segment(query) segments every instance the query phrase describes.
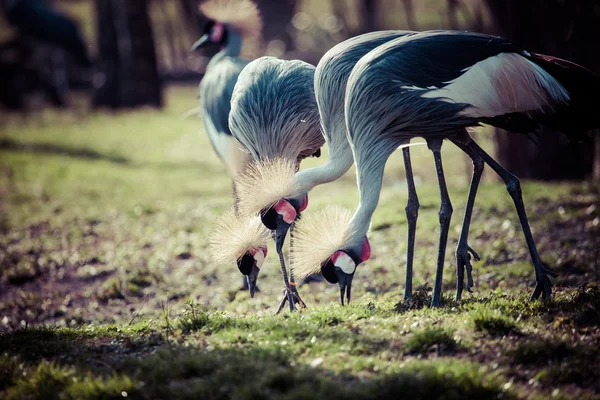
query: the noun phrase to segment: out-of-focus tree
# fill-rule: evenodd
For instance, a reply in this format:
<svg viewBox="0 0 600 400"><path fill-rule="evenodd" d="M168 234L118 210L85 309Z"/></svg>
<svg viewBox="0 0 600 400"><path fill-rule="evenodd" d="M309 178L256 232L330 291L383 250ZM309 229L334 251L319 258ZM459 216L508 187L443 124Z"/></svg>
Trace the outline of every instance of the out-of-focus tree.
<svg viewBox="0 0 600 400"><path fill-rule="evenodd" d="M531 51L557 56L580 64L597 73L600 72L600 55L597 51L597 40L600 36L600 4L593 0L529 0L485 0L495 24L492 28L496 33L506 37ZM540 132L541 138L537 145L521 135L510 135L498 129L497 136L497 149L500 160L506 167L520 177L536 179L583 179L591 174L594 147L587 144L569 144L567 140L557 133L549 131ZM600 162L600 154L596 154L596 162Z"/></svg>
<svg viewBox="0 0 600 400"><path fill-rule="evenodd" d="M290 23L296 12L296 0L255 0L263 20L262 38L267 47L266 48L267 53L275 56L282 57L283 53L293 51L295 46L291 30Z"/></svg>
<svg viewBox="0 0 600 400"><path fill-rule="evenodd" d="M146 105L161 107L163 103L161 85L158 73L154 41L148 10L148 0L95 0L98 35L99 72L94 79L95 92L93 99L94 107L107 106L114 108L126 108Z"/></svg>

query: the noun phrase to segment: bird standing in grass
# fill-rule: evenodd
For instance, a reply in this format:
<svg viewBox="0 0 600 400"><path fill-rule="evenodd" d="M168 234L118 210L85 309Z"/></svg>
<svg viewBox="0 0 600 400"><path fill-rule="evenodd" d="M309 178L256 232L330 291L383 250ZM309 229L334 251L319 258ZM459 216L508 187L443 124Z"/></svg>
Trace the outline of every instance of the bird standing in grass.
<svg viewBox="0 0 600 400"><path fill-rule="evenodd" d="M347 138L344 111L344 97L348 78L355 64L367 53L377 47L391 40L415 34L417 32L405 31L383 31L364 34L347 40L333 47L320 60L315 73L315 92L321 120L322 131L329 148L329 159L325 165L301 170L291 177L292 181L287 186L291 191L282 194L278 202L289 202L290 206L302 204L311 189L318 185L334 181L346 173L354 162L350 145ZM412 273L416 224L419 205L413 178L409 147L404 147L403 151L408 191L408 203L405 209L408 223L408 237L406 279L404 300L412 298ZM469 281L472 281L469 258L464 257L465 263L459 263L459 272L466 266ZM278 230L286 231L291 225L282 219L277 219ZM256 184L251 180L245 180L239 184L251 188ZM470 250L467 244L467 249L457 249L457 254ZM338 278L325 276L331 281ZM466 246L466 236L463 242Z"/></svg>
<svg viewBox="0 0 600 400"><path fill-rule="evenodd" d="M226 167L233 180L244 169L249 159L248 153L238 141L232 136L228 122L232 92L239 75L249 61L240 57L244 38L258 38L263 25L256 5L248 0L211 0L200 5L200 11L210 19L205 27L203 36L193 44L192 50L210 46L218 46L222 49L210 61L199 87L200 111L205 128L213 148ZM233 183L234 203L231 213L231 225L238 229L237 240L252 244L247 251L237 255L231 261L235 261L240 271L244 276L242 288L246 289L252 286L251 295L254 295L255 285L248 284L252 271L259 270L267 254L266 230L256 229L255 219L239 216L235 199L235 183ZM226 260L215 251L216 262L222 263ZM218 247L218 243L212 243Z"/></svg>
<svg viewBox="0 0 600 400"><path fill-rule="evenodd" d="M470 138L467 129L485 123L518 133L529 133L542 125L560 131L572 140L582 140L587 131L600 126L600 116L590 100L600 89L600 78L584 68L570 62L547 56L528 52L501 38L475 33L452 31L429 31L389 41L364 56L353 69L347 85L345 108L348 135L357 169L357 183L360 194L358 207L354 214L338 208L331 208L302 219L296 228L293 268L297 276L319 271L339 282L341 295L350 298L351 283L357 266L371 256L367 232L379 199L385 163L392 152L415 137L424 137L434 157L441 195L439 250L432 306L440 306L444 255L452 209L445 183L440 153L443 139L451 139L473 159L481 158L503 179L516 207L533 262L537 284L530 298L551 298L551 285L548 275L556 275L543 266L533 240L523 202L519 180L502 167ZM478 181L471 185L465 218L469 221Z"/></svg>
<svg viewBox="0 0 600 400"><path fill-rule="evenodd" d="M306 206L306 200L302 198L297 205L279 201L281 193L289 191L290 177L298 171L301 160L310 156L319 156L324 140L320 129L318 108L316 103L313 86L315 67L305 62L296 60L286 61L271 57L261 57L247 65L239 76L232 96L229 123L233 136L246 148L252 160L242 172L236 176L235 181L238 210L241 216L254 217L259 215L265 227L273 231L285 286L285 293L278 311L289 301L290 309L295 310L295 303L304 304L300 298L292 275L288 276L282 251L287 231L278 229L280 218L288 224L293 224L299 214ZM219 250L223 254L239 254L245 250L225 241ZM251 286L256 283L258 270L254 270L249 281ZM226 215L219 225L224 227L229 226ZM247 242L239 241L240 246L245 246ZM222 235L217 231L214 235Z"/></svg>

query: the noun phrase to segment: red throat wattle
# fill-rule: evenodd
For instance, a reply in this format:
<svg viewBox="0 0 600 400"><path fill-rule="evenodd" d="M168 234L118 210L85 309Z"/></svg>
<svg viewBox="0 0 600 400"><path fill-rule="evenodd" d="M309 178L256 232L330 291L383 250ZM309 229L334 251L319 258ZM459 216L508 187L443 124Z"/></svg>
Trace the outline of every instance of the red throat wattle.
<svg viewBox="0 0 600 400"><path fill-rule="evenodd" d="M211 30L210 36L210 40L215 43L216 43L220 42L223 36L224 32L224 25L219 22L215 22Z"/></svg>
<svg viewBox="0 0 600 400"><path fill-rule="evenodd" d="M305 194L302 200L298 211L300 212L304 211L307 208L308 204L308 196L309 195Z"/></svg>
<svg viewBox="0 0 600 400"><path fill-rule="evenodd" d="M360 259L363 261L365 261L369 259L371 255L371 249L370 244L368 240L369 239L365 237L365 242L364 240L363 245L361 251Z"/></svg>
<svg viewBox="0 0 600 400"><path fill-rule="evenodd" d="M284 221L290 225L296 218L297 213L293 206L286 200L280 200L274 207L275 211L282 216Z"/></svg>

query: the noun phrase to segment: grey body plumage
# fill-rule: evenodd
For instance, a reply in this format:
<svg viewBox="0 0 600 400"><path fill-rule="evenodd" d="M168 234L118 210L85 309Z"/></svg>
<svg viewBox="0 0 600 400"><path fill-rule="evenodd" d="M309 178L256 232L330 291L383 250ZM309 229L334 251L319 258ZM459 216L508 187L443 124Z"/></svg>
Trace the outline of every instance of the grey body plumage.
<svg viewBox="0 0 600 400"><path fill-rule="evenodd" d="M229 116L229 122L234 136L249 152L254 160L280 158L301 160L316 153L324 143L320 129L318 109L315 99L313 84L315 67L305 62L297 60L286 61L272 57L262 57L249 63L239 77L232 98L232 111Z"/></svg>
<svg viewBox="0 0 600 400"><path fill-rule="evenodd" d="M301 202L293 204L285 200L274 205L273 200L278 198L280 192L286 192L287 188L281 188L278 178L291 175L298 170L301 160L312 155L318 155L324 140L321 131L313 84L315 67L305 62L296 60L286 61L271 57L262 57L249 63L239 76L232 97L229 125L233 135L249 152L253 159L246 170L236 178L237 198L240 211L249 215L260 214L264 224L273 231L282 271L286 293L278 311L283 307L284 302L288 301L292 311L297 303L304 304L299 297L297 290L289 283L282 248L288 228L293 225L298 213L303 210ZM293 283L293 274L289 279ZM285 226L284 231L278 226Z"/></svg>

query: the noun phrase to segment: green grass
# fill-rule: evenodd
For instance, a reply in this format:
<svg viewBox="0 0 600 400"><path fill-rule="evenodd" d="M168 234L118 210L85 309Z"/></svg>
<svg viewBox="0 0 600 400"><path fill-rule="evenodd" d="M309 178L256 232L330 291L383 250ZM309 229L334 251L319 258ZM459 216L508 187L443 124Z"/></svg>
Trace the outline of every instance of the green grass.
<svg viewBox="0 0 600 400"><path fill-rule="evenodd" d="M457 304L453 299L456 273L454 256L469 183L468 159L449 143L444 146L443 161L454 209L445 264L443 308L429 309L437 253L439 193L431 155L424 145L411 148L420 203L414 271L414 296L410 302L403 302L406 237L406 194L402 156L394 154L387 166L382 194L370 237L374 257L357 269L350 306L337 305L339 289L324 282L298 286L309 310L273 316L281 294L281 278L273 246L259 277L260 292L252 299L240 289L241 279L236 267L211 264L206 239L215 218L231 203L231 182L204 135L200 121L178 117L197 103L194 88L172 87L167 91L168 106L164 111L142 110L126 113L46 112L28 117L10 116L0 121L0 398L123 398L122 391L130 398L390 398L406 392L412 398L528 398L573 397L592 398L600 392L598 370L583 365L598 365L597 348L600 338L600 292L596 262L600 226L598 210L599 187L588 182L523 183L523 192L534 235L545 265L559 272L552 303L528 301L535 278L512 202L502 185L487 169L477 198L469 242L483 258L472 266L476 287ZM353 169L340 180L311 190L309 212L332 202L354 208L358 200ZM490 136L483 132L476 136L486 149L494 151ZM306 166L325 163L326 151L321 159L308 159Z"/></svg>

